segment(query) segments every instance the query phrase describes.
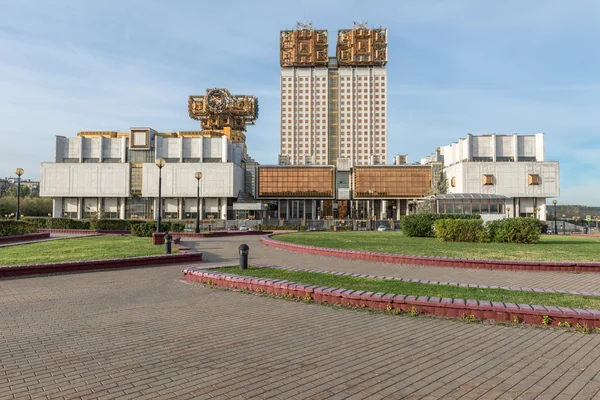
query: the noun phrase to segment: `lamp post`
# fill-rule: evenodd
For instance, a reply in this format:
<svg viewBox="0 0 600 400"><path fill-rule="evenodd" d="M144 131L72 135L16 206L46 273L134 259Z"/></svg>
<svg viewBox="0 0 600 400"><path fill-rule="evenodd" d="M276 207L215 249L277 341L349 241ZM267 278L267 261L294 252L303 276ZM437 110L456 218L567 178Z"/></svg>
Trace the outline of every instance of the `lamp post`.
<svg viewBox="0 0 600 400"><path fill-rule="evenodd" d="M199 225L200 219L200 181L202 178L202 173L200 172L195 172L195 177L197 181L197 213L196 218L195 233L200 233L200 229Z"/></svg>
<svg viewBox="0 0 600 400"><path fill-rule="evenodd" d="M162 197L161 193L162 179L161 175L162 169L166 164L164 158L158 158L155 163L156 165L159 169L159 175L158 198L158 206L157 229L157 233L161 233L162 211Z"/></svg>
<svg viewBox="0 0 600 400"><path fill-rule="evenodd" d="M557 208L557 201L556 199L552 201L552 202L554 206L554 233L557 234L558 234L557 221L557 212L556 214Z"/></svg>
<svg viewBox="0 0 600 400"><path fill-rule="evenodd" d="M24 170L21 168L17 168L15 172L18 177L17 180L17 207L16 220L20 220L20 183L21 177L24 173Z"/></svg>
<svg viewBox="0 0 600 400"><path fill-rule="evenodd" d="M509 219L510 217L510 213L511 207L509 206L510 207L506 207L508 216Z"/></svg>

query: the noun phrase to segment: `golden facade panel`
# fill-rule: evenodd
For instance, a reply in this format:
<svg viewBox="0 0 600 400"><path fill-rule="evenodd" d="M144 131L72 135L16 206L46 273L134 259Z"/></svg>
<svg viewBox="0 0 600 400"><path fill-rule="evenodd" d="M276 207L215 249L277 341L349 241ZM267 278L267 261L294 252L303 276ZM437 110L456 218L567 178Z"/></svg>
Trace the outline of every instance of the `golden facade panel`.
<svg viewBox="0 0 600 400"><path fill-rule="evenodd" d="M355 24L354 29L339 30L336 51L337 61L339 66L384 66L387 62L387 30L382 28L370 29L364 24Z"/></svg>
<svg viewBox="0 0 600 400"><path fill-rule="evenodd" d="M328 32L325 30L316 30L312 29L312 24L298 24L296 30L291 30L281 31L280 36L280 63L282 67L322 66L328 66Z"/></svg>
<svg viewBox="0 0 600 400"><path fill-rule="evenodd" d="M432 169L428 166L383 166L379 167L366 166L354 168L354 198L418 198L423 197L429 194L431 188L432 174Z"/></svg>
<svg viewBox="0 0 600 400"><path fill-rule="evenodd" d="M316 198L320 197L331 198L334 196L334 169L331 167L289 167L259 167L258 171L258 197L293 197Z"/></svg>
<svg viewBox="0 0 600 400"><path fill-rule="evenodd" d="M80 131L82 132L78 132L77 136L81 137L90 138L96 138L100 137L111 138L117 138L118 132L116 131Z"/></svg>
<svg viewBox="0 0 600 400"><path fill-rule="evenodd" d="M493 185L494 183L494 176L490 174L484 174L482 177L483 182L482 180L483 185Z"/></svg>
<svg viewBox="0 0 600 400"><path fill-rule="evenodd" d="M540 183L540 178L538 174L529 174L528 177L528 184L531 185L539 185Z"/></svg>

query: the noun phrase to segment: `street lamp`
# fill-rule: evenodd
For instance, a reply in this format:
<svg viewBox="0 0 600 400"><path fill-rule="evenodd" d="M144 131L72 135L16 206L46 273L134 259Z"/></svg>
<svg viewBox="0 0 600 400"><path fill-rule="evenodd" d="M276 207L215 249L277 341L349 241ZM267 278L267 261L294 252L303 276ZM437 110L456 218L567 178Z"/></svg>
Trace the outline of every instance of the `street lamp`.
<svg viewBox="0 0 600 400"><path fill-rule="evenodd" d="M556 215L557 207L557 201L556 199L552 201L552 202L554 206L554 233L557 234L558 234L557 221L557 213Z"/></svg>
<svg viewBox="0 0 600 400"><path fill-rule="evenodd" d="M20 185L21 177L24 173L24 170L21 168L17 168L15 172L18 177L17 180L17 207L16 220L20 220Z"/></svg>
<svg viewBox="0 0 600 400"><path fill-rule="evenodd" d="M196 218L195 233L200 233L200 229L199 225L200 219L200 181L202 178L202 173L200 172L195 172L195 177L197 181L197 213Z"/></svg>
<svg viewBox="0 0 600 400"><path fill-rule="evenodd" d="M506 207L507 213L508 214L508 218L510 218L510 213L511 207L509 206L510 207Z"/></svg>
<svg viewBox="0 0 600 400"><path fill-rule="evenodd" d="M162 179L161 175L162 169L166 164L164 158L158 158L155 163L156 165L159 169L159 175L158 198L158 206L157 229L157 233L161 233L162 207L162 198L161 193Z"/></svg>

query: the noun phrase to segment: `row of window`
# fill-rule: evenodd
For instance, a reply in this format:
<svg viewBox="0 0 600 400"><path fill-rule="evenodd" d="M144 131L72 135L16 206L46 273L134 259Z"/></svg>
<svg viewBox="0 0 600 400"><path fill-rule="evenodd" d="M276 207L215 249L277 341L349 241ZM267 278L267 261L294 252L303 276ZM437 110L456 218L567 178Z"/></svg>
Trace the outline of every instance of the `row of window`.
<svg viewBox="0 0 600 400"><path fill-rule="evenodd" d="M485 186L490 186L495 185L496 181L493 174L482 174L482 184ZM533 186L540 185L540 178L539 174L528 174L528 185ZM456 178L452 177L450 180L446 180L446 187L456 187Z"/></svg>
<svg viewBox="0 0 600 400"><path fill-rule="evenodd" d="M296 81L308 81L312 80L317 81L323 81L327 78L325 77L296 77ZM355 80L369 80L367 76L354 76ZM294 78L290 77L281 77L282 81L286 82L290 82L294 80ZM374 75L373 80L380 81L385 81L385 77L381 76L375 76ZM340 76L339 79L341 81L347 81L351 80L351 77L347 76Z"/></svg>

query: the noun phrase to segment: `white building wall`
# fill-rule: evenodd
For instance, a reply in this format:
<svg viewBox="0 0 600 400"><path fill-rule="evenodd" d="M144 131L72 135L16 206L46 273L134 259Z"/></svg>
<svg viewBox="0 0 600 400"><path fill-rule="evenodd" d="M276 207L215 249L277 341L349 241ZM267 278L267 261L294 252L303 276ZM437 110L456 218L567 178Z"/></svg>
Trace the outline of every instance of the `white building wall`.
<svg viewBox="0 0 600 400"><path fill-rule="evenodd" d="M200 182L201 197L237 197L239 190L243 190L243 169L231 163L179 163L177 164L167 164L162 170L162 197L197 197L197 182L195 178L195 172L202 172L203 176ZM159 170L154 163L145 163L143 166L142 197L158 197L158 178ZM235 179L235 170L239 170L238 174L241 178Z"/></svg>
<svg viewBox="0 0 600 400"><path fill-rule="evenodd" d="M339 77L339 157L352 159L352 165L365 165L370 164L371 155L375 155L380 163L387 163L387 71L385 67L369 67L351 68L343 67L338 69Z"/></svg>
<svg viewBox="0 0 600 400"><path fill-rule="evenodd" d="M119 138L103 138L102 143L102 148L103 146L102 152L103 158L110 158L121 159L121 148L123 141Z"/></svg>
<svg viewBox="0 0 600 400"><path fill-rule="evenodd" d="M107 164L93 163L42 163L40 177L40 196L47 197L130 197L130 179L129 164L111 163Z"/></svg>
<svg viewBox="0 0 600 400"><path fill-rule="evenodd" d="M101 142L100 138L82 138L82 158L100 158L100 148Z"/></svg>
<svg viewBox="0 0 600 400"><path fill-rule="evenodd" d="M498 194L513 197L552 198L560 196L559 162L520 162L516 163L506 162L473 162L456 164L445 169L446 179L450 180L455 177L456 187L448 186L448 193L475 193ZM536 174L540 176L540 185L528 185L528 174ZM486 173L494 176L494 185L483 185L483 177Z"/></svg>

